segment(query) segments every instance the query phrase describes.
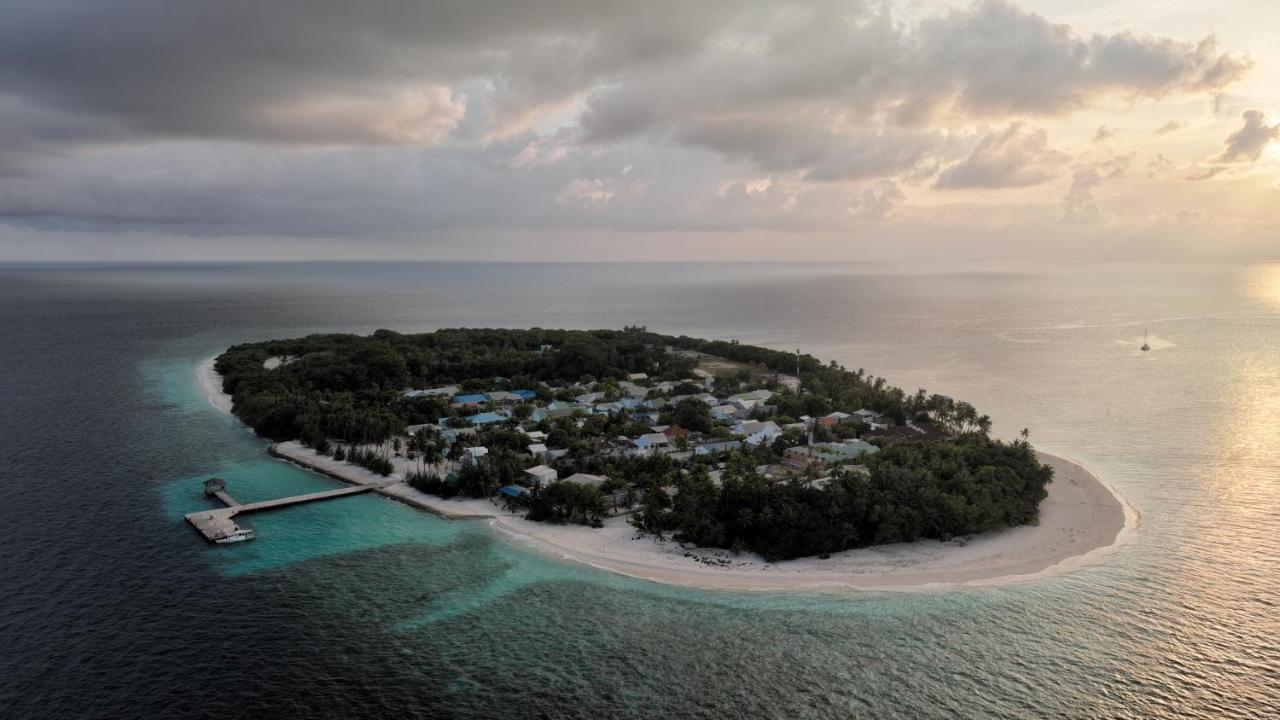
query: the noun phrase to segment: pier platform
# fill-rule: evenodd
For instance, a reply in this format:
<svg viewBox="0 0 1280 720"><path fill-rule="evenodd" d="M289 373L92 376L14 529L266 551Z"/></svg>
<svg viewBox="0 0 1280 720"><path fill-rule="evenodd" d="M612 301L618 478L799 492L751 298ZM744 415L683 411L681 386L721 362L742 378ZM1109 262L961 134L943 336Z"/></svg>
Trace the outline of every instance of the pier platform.
<svg viewBox="0 0 1280 720"><path fill-rule="evenodd" d="M209 495L217 498L229 507L224 508L198 511L186 515L185 519L210 542L222 544L252 539L253 531L241 527L232 519L237 515L276 509L306 503L365 493L384 488L398 483L374 483L249 503L241 503L228 494L221 480L206 482L206 490Z"/></svg>

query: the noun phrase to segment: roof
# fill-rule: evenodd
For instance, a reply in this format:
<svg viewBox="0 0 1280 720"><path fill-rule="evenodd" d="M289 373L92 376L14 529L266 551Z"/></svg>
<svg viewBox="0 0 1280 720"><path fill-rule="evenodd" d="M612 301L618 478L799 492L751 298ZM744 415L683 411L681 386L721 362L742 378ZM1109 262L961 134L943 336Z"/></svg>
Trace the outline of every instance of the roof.
<svg viewBox="0 0 1280 720"><path fill-rule="evenodd" d="M453 398L453 403L464 404L482 404L487 401L487 397L483 394L470 394L468 395L458 395Z"/></svg>
<svg viewBox="0 0 1280 720"><path fill-rule="evenodd" d="M484 412L468 417L467 420L473 426L498 422L502 422L508 419L506 416L492 412Z"/></svg>
<svg viewBox="0 0 1280 720"><path fill-rule="evenodd" d="M549 480L553 481L559 477L556 470L544 464L541 464L524 470L524 473L540 480Z"/></svg>
<svg viewBox="0 0 1280 720"><path fill-rule="evenodd" d="M742 442L737 440L731 440L729 441L723 441L706 443L699 445L695 448L695 453L702 455L739 449L742 447Z"/></svg>
<svg viewBox="0 0 1280 720"><path fill-rule="evenodd" d="M572 482L582 484L590 485L598 488L608 481L609 477L582 473L575 473L564 479L561 482Z"/></svg>
<svg viewBox="0 0 1280 720"><path fill-rule="evenodd" d="M753 391L736 394L731 397L732 400L748 400L765 401L771 398L774 393L766 389L761 389Z"/></svg>
<svg viewBox="0 0 1280 720"><path fill-rule="evenodd" d="M486 397L490 400L496 402L500 402L518 399L520 399L519 396L509 392L503 391L493 391L486 394Z"/></svg>
<svg viewBox="0 0 1280 720"><path fill-rule="evenodd" d="M540 443L535 443L527 446L527 450L532 454L545 453L547 450L547 445Z"/></svg>
<svg viewBox="0 0 1280 720"><path fill-rule="evenodd" d="M772 421L762 421L754 420L740 423L734 428L734 432L747 435L754 435L758 433L771 431L776 432L780 432L780 428Z"/></svg>
<svg viewBox="0 0 1280 720"><path fill-rule="evenodd" d="M635 444L640 445L656 445L665 444L669 442L668 436L660 432L643 434L634 440Z"/></svg>
<svg viewBox="0 0 1280 720"><path fill-rule="evenodd" d="M854 440L841 443L827 443L804 447L791 448L787 452L805 455L828 462L841 462L855 459L868 454L878 453L878 448L872 444L859 440Z"/></svg>
<svg viewBox="0 0 1280 720"><path fill-rule="evenodd" d="M511 485L500 487L498 493L511 497L519 497L525 495L528 491L524 488Z"/></svg>
<svg viewBox="0 0 1280 720"><path fill-rule="evenodd" d="M521 389L517 390L511 391L512 394L524 400L531 400L537 397L536 391L527 389Z"/></svg>

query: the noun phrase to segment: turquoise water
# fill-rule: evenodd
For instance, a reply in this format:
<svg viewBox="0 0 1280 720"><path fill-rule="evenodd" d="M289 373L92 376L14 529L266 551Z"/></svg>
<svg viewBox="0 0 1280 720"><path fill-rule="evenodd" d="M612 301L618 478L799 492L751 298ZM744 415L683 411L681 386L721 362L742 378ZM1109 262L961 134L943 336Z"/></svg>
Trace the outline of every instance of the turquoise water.
<svg viewBox="0 0 1280 720"><path fill-rule="evenodd" d="M1280 607L1280 270L1275 266L1096 266L939 271L869 266L193 266L1 271L5 412L0 434L10 446L3 482L0 618L0 705L16 717L724 717L1267 717L1280 713ZM1134 537L1103 564L1028 583L940 592L799 594L711 592L652 584L549 558L494 535L482 523L446 521L379 497L356 496L247 517L257 541L211 548L180 520L185 512L208 506L199 483L218 474L243 501L329 488L338 484L268 457L263 442L205 403L194 386L194 365L231 343L317 331L424 330L446 326L619 327L626 324L806 351L874 372L910 389L922 386L974 401L1007 436L1027 426L1041 447L1081 460L1116 486L1143 515ZM1154 352L1136 351L1146 327Z"/></svg>

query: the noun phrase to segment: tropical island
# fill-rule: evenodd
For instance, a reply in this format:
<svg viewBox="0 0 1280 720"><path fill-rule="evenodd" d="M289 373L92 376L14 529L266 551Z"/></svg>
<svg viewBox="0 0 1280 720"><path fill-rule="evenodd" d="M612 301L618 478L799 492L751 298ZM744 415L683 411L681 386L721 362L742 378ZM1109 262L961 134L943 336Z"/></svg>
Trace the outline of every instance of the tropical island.
<svg viewBox="0 0 1280 720"><path fill-rule="evenodd" d="M918 547L934 554L963 555L970 540L1034 532L1056 473L1088 491L1079 506L1103 507L1088 529L1067 528L1050 552L1016 569L1034 572L1115 540L1127 515L1117 498L1080 466L1035 452L1025 433L1010 442L990 437L991 421L967 403L921 390L911 395L873 376L805 355L728 342L666 336L633 326L622 330L458 329L411 335L381 330L369 336L326 335L234 345L212 363L233 414L259 434L276 442L273 453L350 482L405 481L378 491L445 516L493 516L518 537L562 555L626 573L684 583L637 569L653 559L647 548L714 570L785 567L862 553ZM1094 547L1058 548L1081 538ZM731 587L761 587L754 577Z"/></svg>

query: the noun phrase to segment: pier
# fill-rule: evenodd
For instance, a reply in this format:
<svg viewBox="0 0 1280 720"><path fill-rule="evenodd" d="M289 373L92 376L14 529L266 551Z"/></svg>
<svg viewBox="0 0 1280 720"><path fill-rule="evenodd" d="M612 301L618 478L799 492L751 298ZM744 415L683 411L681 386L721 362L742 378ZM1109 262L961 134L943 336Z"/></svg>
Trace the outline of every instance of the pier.
<svg viewBox="0 0 1280 720"><path fill-rule="evenodd" d="M265 511L306 503L365 493L383 488L397 483L367 484L243 504L227 492L224 481L219 478L213 478L205 482L205 493L223 502L226 508L199 511L186 514L185 519L210 542L223 544L253 539L253 531L239 526L233 518L240 514Z"/></svg>

